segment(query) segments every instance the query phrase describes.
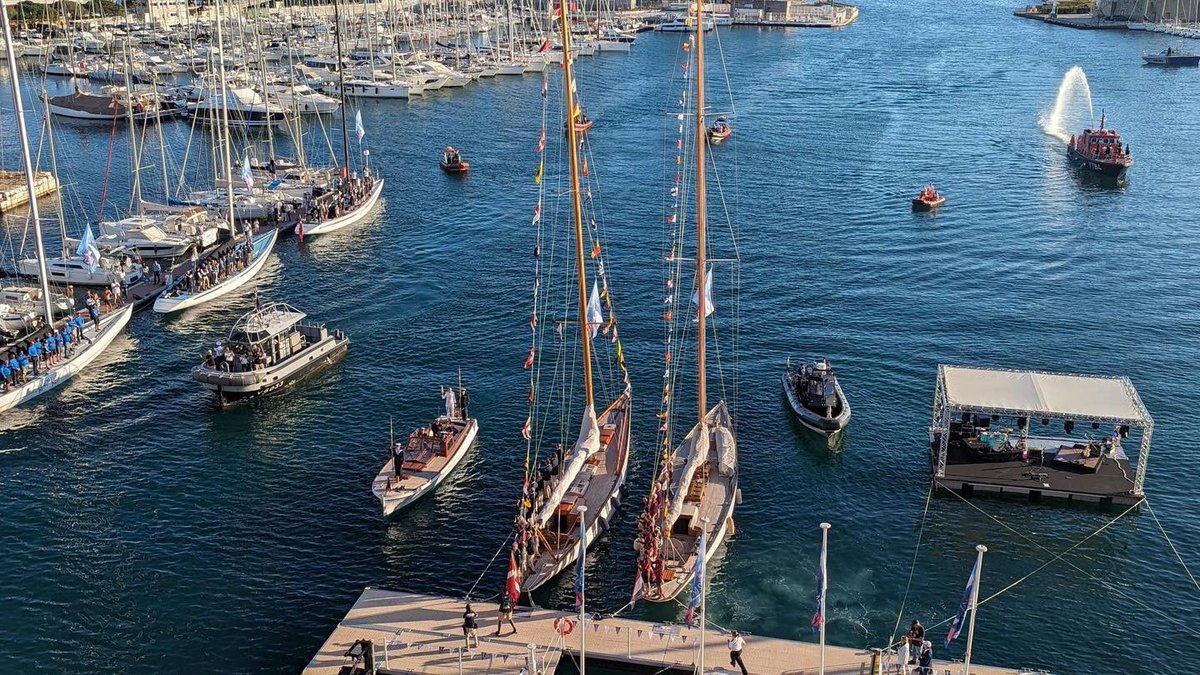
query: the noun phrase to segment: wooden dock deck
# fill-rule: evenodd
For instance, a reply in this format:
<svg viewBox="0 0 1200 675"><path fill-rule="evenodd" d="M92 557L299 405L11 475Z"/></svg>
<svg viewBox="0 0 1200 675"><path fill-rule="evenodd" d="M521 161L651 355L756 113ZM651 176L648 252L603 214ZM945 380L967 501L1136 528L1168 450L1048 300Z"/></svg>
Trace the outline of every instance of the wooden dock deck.
<svg viewBox="0 0 1200 675"><path fill-rule="evenodd" d="M6 212L28 203L29 195L25 180L25 174L21 171L0 171L0 212ZM51 172L37 172L34 183L35 198L39 198L56 192L59 188L59 183Z"/></svg>
<svg viewBox="0 0 1200 675"><path fill-rule="evenodd" d="M455 599L366 588L305 669L305 675L351 675L346 651L359 639L372 640L378 673L415 674L513 674L527 671L530 651L537 655L537 673L554 673L560 661L578 659L582 629L577 626L563 638L555 629L555 620L575 620L576 614L550 610L518 608L514 614L516 635L506 626L500 638L495 636L497 616L495 603L476 602L474 608L479 615L479 647L466 650L461 627L464 602ZM699 629L610 617L587 624L586 637L588 662L619 664L627 671L653 673L694 673L698 652ZM755 675L798 675L818 673L819 655L818 644L749 635L743 656L749 671ZM863 650L826 646L826 671L831 674L871 674L871 655ZM736 673L728 668L727 636L711 629L706 634L706 673ZM1019 671L972 664L971 672L980 675L1014 674ZM935 661L937 675L958 675L961 665Z"/></svg>

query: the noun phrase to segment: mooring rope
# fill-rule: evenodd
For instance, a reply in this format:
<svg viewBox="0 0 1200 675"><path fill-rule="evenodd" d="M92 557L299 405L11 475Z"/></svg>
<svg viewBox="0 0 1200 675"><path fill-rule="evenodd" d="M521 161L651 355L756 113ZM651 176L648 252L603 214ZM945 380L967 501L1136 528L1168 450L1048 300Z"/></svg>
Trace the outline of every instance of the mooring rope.
<svg viewBox="0 0 1200 675"><path fill-rule="evenodd" d="M1147 509L1158 526L1166 542L1180 563L1189 578L1199 591L1200 585L1184 560L1167 534L1163 526L1153 511L1149 503L1148 499L1143 499Z"/></svg>
<svg viewBox="0 0 1200 675"><path fill-rule="evenodd" d="M896 644L896 637L900 627L915 574L927 516L934 492L935 483L931 480L921 520L917 541L910 568L910 572L903 597L890 640L890 644Z"/></svg>
<svg viewBox="0 0 1200 675"><path fill-rule="evenodd" d="M1115 587L1104 580L1095 576L1088 571L1068 560L1064 560L1063 562L1110 591L1136 604L1145 610L1181 627L1196 636L1200 638L1200 631L1179 620L1171 615L1155 608ZM961 500L1018 537L1042 550L1050 552L1050 550L1035 540L1005 523L952 490L947 490ZM1139 504L1145 501L1144 499L1116 518L1119 519ZM950 620L948 619L936 625L941 625ZM996 596L992 595L988 600Z"/></svg>
<svg viewBox="0 0 1200 675"><path fill-rule="evenodd" d="M515 525L506 536L503 542L469 590L465 595L465 599L469 601L478 585L482 580L503 550L509 545L509 541L516 531Z"/></svg>

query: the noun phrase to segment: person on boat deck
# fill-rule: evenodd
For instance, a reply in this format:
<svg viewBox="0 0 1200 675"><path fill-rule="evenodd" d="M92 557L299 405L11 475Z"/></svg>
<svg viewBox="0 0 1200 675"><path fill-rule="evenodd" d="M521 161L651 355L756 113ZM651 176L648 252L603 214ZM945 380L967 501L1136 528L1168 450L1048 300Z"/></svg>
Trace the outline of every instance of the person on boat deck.
<svg viewBox="0 0 1200 675"><path fill-rule="evenodd" d="M469 393L464 387L460 387L458 393L458 402L459 412L462 419L465 419L469 418L468 408L469 404Z"/></svg>
<svg viewBox="0 0 1200 675"><path fill-rule="evenodd" d="M496 633L498 637L501 633L501 628L506 620L512 629L512 634L516 633L517 629L513 620L513 600L506 590L501 596L499 603L498 621Z"/></svg>
<svg viewBox="0 0 1200 675"><path fill-rule="evenodd" d="M0 359L0 383L4 392L7 392L12 384L12 370L9 359Z"/></svg>
<svg viewBox="0 0 1200 675"><path fill-rule="evenodd" d="M27 353L32 364L33 374L35 377L39 375L40 348L38 341L35 341L27 347Z"/></svg>
<svg viewBox="0 0 1200 675"><path fill-rule="evenodd" d="M396 478L403 480L405 476L403 472L403 466L405 454L405 446L401 443L394 443L392 448L393 460L393 472Z"/></svg>
<svg viewBox="0 0 1200 675"><path fill-rule="evenodd" d="M60 336L63 346L63 354L64 358L70 358L73 351L72 347L73 337L72 339L73 329L73 324L69 321L60 332Z"/></svg>
<svg viewBox="0 0 1200 675"><path fill-rule="evenodd" d="M932 645L932 643L926 640L922 645L920 655L918 661L918 668L916 672L920 675L934 675Z"/></svg>

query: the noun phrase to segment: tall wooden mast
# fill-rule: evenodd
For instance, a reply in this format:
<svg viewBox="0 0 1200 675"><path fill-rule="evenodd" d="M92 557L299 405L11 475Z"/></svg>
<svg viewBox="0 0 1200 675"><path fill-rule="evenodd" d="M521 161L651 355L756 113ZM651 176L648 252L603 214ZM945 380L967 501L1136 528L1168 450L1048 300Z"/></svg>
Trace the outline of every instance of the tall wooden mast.
<svg viewBox="0 0 1200 675"><path fill-rule="evenodd" d="M697 373L698 381L697 390L699 421L703 422L707 411L706 396L706 364L705 360L707 299L706 294L706 244L707 208L705 166L705 155L707 140L707 130L705 122L704 73L703 0L696 0L694 33L696 65L693 75L696 83L696 135L695 139L696 155L695 177L696 185L696 209L697 231L696 274L698 331Z"/></svg>
<svg viewBox="0 0 1200 675"><path fill-rule="evenodd" d="M563 84L566 107L566 130L569 147L570 175L570 192L575 228L576 258L579 292L579 323L581 332L584 381L587 406L594 408L594 401L591 347L591 336L587 313L588 299L584 242L584 223L581 200L579 155L579 135L575 126L575 119L578 109L576 101L571 54L569 4L567 0L560 0L560 20L563 55Z"/></svg>

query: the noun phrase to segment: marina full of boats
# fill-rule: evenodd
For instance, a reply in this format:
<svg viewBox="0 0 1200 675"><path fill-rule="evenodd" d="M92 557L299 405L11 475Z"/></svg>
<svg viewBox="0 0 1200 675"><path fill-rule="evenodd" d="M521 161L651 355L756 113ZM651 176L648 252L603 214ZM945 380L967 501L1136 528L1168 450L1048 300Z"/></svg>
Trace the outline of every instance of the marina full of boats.
<svg viewBox="0 0 1200 675"><path fill-rule="evenodd" d="M39 109L48 137L62 119L108 122L111 144L128 137L133 177L130 202L91 220L74 220L57 208L58 239L47 237L36 198L26 219L31 250L13 259L0 294L0 318L8 352L0 362L0 412L25 403L79 376L119 337L135 311L149 307L163 324L186 312L203 312L222 296L238 302L243 314L178 376L211 393L218 409L288 393L348 358L351 340L334 317L316 321L281 298L250 296L283 236L316 237L354 228L386 208L383 190L448 173L447 184L469 185L467 152L438 143L425 167L400 167L371 151L368 131L360 113L361 99L401 99L467 87L480 78L525 75L540 79L541 117L512 132L528 135L531 221L512 260L517 274L529 273L529 308L503 314L512 332L527 336L521 433L482 429L463 381L441 388L437 414L401 421L399 439L390 420L386 448L362 472L362 496L376 500L383 518L397 518L472 464L472 448L487 434L506 439L513 466L522 468L500 519L513 524L492 560L509 565L501 596L523 605L566 574L575 573L578 619L587 630L583 580L588 551L608 533L621 510L635 519L631 603L684 604L703 626L709 567L738 529L733 520L743 500L738 395L727 396L726 378L734 379L741 318L739 233L716 173L736 148L733 113L714 114L707 89L725 69L706 64L706 34L735 23L696 4L657 24L658 32L679 33L680 68L663 70L663 88L682 92L667 131L662 255L662 383L637 387L651 414L635 408L616 300L623 290L612 271L626 261L611 255L593 137L603 132L580 103L591 84L575 65L594 54L628 52L646 24L602 8L501 4L445 8L366 5L349 14L291 7L280 22L247 13L222 18L220 0L211 15L169 30L127 23L80 26L75 33L14 31L5 15L4 32L25 181L30 192L44 164L35 160L33 142L27 115ZM787 361L781 380L787 414L833 448L851 421L851 405L830 360ZM1123 181L1133 157L1102 113L1098 127L1070 137L1066 162ZM154 138L168 124L190 125L187 166L176 171ZM28 100L21 95L21 58L27 74L71 78L71 93ZM975 448L991 437L956 420L954 447ZM947 200L930 183L911 202L913 211L934 211ZM145 168L158 149L163 200L145 200L142 185L158 178ZM627 476L635 456L651 464L648 490L631 487ZM826 585L823 547L815 628L824 636ZM1079 447L1083 460L1096 451L1116 458L1120 424L1112 441ZM1027 462L1024 458L1004 433L1004 461ZM321 139L329 152L310 155L305 134ZM655 440L650 448L634 444L643 422Z"/></svg>

